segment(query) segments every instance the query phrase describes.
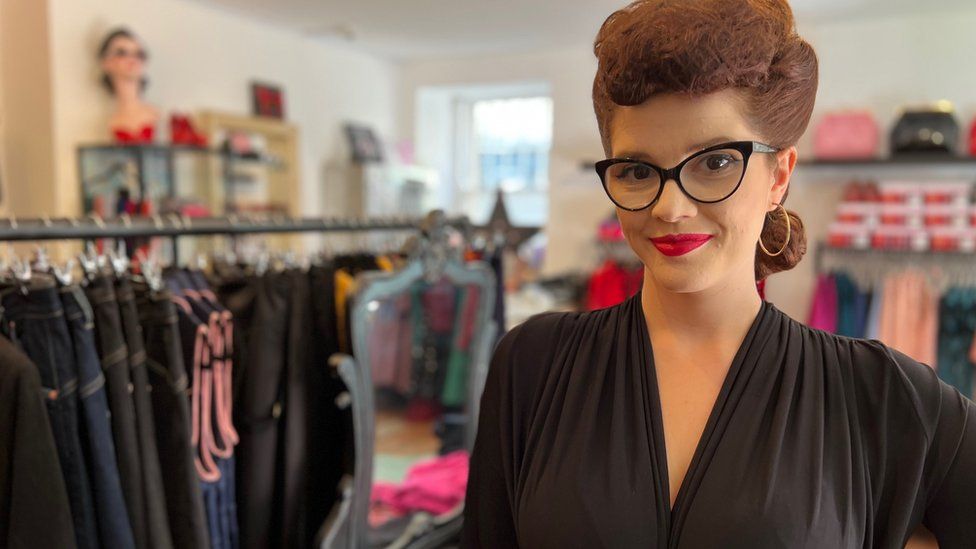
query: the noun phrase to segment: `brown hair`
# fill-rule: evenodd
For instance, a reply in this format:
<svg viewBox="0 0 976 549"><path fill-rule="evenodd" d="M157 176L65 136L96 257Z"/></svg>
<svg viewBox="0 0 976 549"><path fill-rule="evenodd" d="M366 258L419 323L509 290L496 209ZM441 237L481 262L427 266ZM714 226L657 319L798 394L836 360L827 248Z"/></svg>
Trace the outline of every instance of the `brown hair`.
<svg viewBox="0 0 976 549"><path fill-rule="evenodd" d="M792 11L785 0L638 0L612 14L602 25L594 44L598 67L593 86L593 101L604 150L610 155L610 127L615 106L637 106L657 93L681 93L696 96L733 88L742 92L745 119L768 144L781 149L795 145L809 124L818 85L818 62L813 48L797 35ZM790 211L791 240L781 255L770 257L757 248L755 275L758 280L796 265L807 250L802 220ZM786 235L786 227L781 212L770 212L760 237L768 250L780 250Z"/></svg>
<svg viewBox="0 0 976 549"><path fill-rule="evenodd" d="M98 59L103 60L109 52L110 44L117 38L127 38L134 41L139 42L138 37L127 28L121 27L109 32L103 40L98 51ZM101 78L102 86L111 94L115 95L114 85L109 75L103 72ZM149 83L147 77L142 77L140 81L140 88L143 92Z"/></svg>

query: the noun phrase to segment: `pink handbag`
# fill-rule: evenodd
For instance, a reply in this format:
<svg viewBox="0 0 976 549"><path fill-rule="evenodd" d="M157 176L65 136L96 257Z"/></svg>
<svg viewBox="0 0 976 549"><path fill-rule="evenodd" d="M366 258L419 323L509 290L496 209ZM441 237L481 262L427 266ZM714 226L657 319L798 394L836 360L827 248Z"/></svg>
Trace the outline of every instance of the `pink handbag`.
<svg viewBox="0 0 976 549"><path fill-rule="evenodd" d="M879 129L871 113L867 111L843 111L825 114L816 126L814 138L814 154L817 159L868 159L875 158L878 149L879 135Z"/></svg>

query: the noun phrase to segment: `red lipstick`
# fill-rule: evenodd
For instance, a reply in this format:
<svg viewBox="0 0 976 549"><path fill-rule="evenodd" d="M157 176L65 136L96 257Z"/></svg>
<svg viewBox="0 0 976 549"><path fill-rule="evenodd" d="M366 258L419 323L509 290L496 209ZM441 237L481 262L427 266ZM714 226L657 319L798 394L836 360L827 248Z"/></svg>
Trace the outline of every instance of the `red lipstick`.
<svg viewBox="0 0 976 549"><path fill-rule="evenodd" d="M672 257L685 255L707 243L712 237L712 235L706 234L673 234L650 239L657 249L666 256Z"/></svg>

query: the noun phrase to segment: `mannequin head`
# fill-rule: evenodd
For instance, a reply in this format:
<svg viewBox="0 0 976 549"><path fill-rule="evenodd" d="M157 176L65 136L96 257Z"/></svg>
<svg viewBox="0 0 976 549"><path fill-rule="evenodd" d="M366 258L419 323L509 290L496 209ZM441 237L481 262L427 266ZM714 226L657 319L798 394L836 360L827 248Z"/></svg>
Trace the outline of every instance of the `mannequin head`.
<svg viewBox="0 0 976 549"><path fill-rule="evenodd" d="M146 88L147 82L144 72L147 54L141 43L136 36L127 29L119 28L109 33L103 41L99 50L99 58L103 84L110 93L116 93L116 82L138 82L140 91Z"/></svg>
<svg viewBox="0 0 976 549"><path fill-rule="evenodd" d="M790 212L791 236L782 254L772 258L759 248L760 237L768 250L776 253L786 242L786 219L778 206L785 200L796 157L795 144L807 127L814 104L818 75L816 56L809 44L796 35L792 13L785 0L639 0L611 15L600 29L594 48L599 64L593 87L594 108L607 158L634 158L668 169L711 144L732 141L757 141L775 148L777 152L752 154L738 189L723 201L711 203L698 202L680 190L674 180L665 181L658 199L647 207L634 212L616 208L625 236L657 285L674 292L696 292L721 286L732 277L764 278L773 273L794 267L806 250L802 221ZM680 234L710 235L710 239L702 246L682 256L665 255L649 239Z"/></svg>

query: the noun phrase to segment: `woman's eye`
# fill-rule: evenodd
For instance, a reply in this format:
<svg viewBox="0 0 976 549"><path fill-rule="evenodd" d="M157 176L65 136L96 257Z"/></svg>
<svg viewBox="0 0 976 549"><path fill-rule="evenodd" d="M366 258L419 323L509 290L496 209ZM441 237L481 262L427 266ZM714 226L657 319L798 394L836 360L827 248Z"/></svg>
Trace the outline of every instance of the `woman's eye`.
<svg viewBox="0 0 976 549"><path fill-rule="evenodd" d="M704 163L707 168L712 171L721 171L731 165L734 160L729 155L721 154L706 156Z"/></svg>
<svg viewBox="0 0 976 549"><path fill-rule="evenodd" d="M651 170L649 167L641 165L632 165L625 168L622 175L625 178L640 180L647 179L651 174Z"/></svg>

